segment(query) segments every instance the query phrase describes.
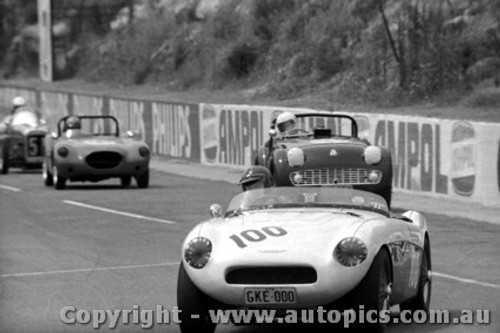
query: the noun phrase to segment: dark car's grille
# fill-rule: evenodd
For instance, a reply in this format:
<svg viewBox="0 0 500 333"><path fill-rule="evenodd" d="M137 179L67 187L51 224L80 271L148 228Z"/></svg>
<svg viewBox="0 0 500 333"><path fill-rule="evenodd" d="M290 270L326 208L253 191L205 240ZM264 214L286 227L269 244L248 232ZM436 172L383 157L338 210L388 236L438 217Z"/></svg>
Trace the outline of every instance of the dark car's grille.
<svg viewBox="0 0 500 333"><path fill-rule="evenodd" d="M247 285L272 284L306 284L315 283L317 280L317 274L315 269L311 267L297 266L287 266L283 267L252 267L240 268L232 270L226 275L226 282L229 284L243 284Z"/></svg>
<svg viewBox="0 0 500 333"><path fill-rule="evenodd" d="M318 169L312 169L296 171L290 173L290 181L295 186L312 186L316 185L331 186L340 185L338 186L355 185L367 185L380 183L382 176L381 171L361 168L320 168Z"/></svg>
<svg viewBox="0 0 500 333"><path fill-rule="evenodd" d="M96 169L110 169L115 167L119 165L122 160L121 154L115 152L105 151L95 152L90 154L86 157L86 161L89 166Z"/></svg>

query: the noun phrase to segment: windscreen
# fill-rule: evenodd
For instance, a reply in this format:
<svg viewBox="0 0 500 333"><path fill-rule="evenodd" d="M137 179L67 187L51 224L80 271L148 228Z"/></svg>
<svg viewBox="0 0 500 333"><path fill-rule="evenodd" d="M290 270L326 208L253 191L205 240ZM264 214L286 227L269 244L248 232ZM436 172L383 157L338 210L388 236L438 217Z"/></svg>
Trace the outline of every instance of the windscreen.
<svg viewBox="0 0 500 333"><path fill-rule="evenodd" d="M378 195L370 192L343 188L321 187L302 188L294 187L272 187L268 188L245 191L239 194L233 198L228 207L228 212L233 211L246 211L266 209L299 208L347 208L363 210L374 211L385 215L389 215L389 210L384 199Z"/></svg>
<svg viewBox="0 0 500 333"><path fill-rule="evenodd" d="M72 130L71 136L74 135L77 130L78 135L101 136L117 136L119 133L118 124L113 118L107 117L96 117L78 116L79 124L74 122L75 117L69 117L59 122L59 127L62 132L66 132L68 130Z"/></svg>
<svg viewBox="0 0 500 333"><path fill-rule="evenodd" d="M292 137L296 136L301 137L329 137L334 136L353 137L357 137L357 127L354 119L348 117L344 117L340 115L324 114L326 115L316 114L296 114L297 122L295 126L280 133L284 137Z"/></svg>

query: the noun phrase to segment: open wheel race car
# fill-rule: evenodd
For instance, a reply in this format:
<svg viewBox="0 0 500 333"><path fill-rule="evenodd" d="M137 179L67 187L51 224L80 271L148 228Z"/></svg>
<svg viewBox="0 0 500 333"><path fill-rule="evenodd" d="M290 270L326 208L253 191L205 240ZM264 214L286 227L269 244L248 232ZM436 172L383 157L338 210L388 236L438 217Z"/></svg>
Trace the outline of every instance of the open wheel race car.
<svg viewBox="0 0 500 333"><path fill-rule="evenodd" d="M46 187L54 185L56 189L64 189L67 181L87 181L96 182L111 178L120 178L122 186L129 186L133 176L139 188L146 188L149 184L149 172L150 150L145 142L133 139L130 133L126 136L120 136L118 121L113 116L65 116L58 121L58 133L52 133L48 140L46 154L43 166L43 176Z"/></svg>
<svg viewBox="0 0 500 333"><path fill-rule="evenodd" d="M13 115L6 116L0 123L0 165L2 174L7 174L10 168L15 167L26 169L41 168L44 156L44 139L47 132L47 128L45 122L35 111L28 107L22 107L16 111Z"/></svg>
<svg viewBox="0 0 500 333"><path fill-rule="evenodd" d="M349 115L317 112L313 113L296 114L296 124L291 130L270 130L270 137L264 146L260 148L255 159L255 165L261 165L267 167L273 176L274 186L293 186L302 187L317 186L346 187L368 191L381 195L387 202L390 208L392 192L392 161L390 151L384 148L372 145L365 139L359 138L356 120Z"/></svg>
<svg viewBox="0 0 500 333"><path fill-rule="evenodd" d="M177 295L178 307L182 311L180 328L183 333L213 332L217 325L209 320L210 311L220 309L309 309L320 306L326 309L355 310L363 306L365 311L374 310L380 313L389 311L391 305L399 304L401 309L428 311L431 294L431 250L426 219L418 212L408 211L400 216L391 215L384 199L378 195L365 191L327 187L271 187L242 192L232 199L225 214L219 205L211 205L212 219L196 225L187 236L182 247L182 259L179 270ZM379 321L368 327L371 333L383 330L384 323Z"/></svg>

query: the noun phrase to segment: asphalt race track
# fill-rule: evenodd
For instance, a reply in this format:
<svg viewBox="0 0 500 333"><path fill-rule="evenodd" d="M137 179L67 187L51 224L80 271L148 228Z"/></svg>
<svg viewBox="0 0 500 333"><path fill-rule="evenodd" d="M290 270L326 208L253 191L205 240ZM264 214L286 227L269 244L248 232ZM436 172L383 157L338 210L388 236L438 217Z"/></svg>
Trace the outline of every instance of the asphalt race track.
<svg viewBox="0 0 500 333"><path fill-rule="evenodd" d="M229 183L189 178L157 171L152 172L150 189L137 189L135 183L128 189L120 188L118 179L94 184L70 183L66 190L60 191L44 187L41 174L13 170L9 175L0 175L0 332L140 332L141 325L125 324L120 320L115 330L108 329L109 320L98 330L92 328L92 324L64 324L61 320L61 310L69 306L76 310L155 309L159 306L170 310L176 305L176 282L181 243L187 232L198 222L208 217L208 205L216 202L225 206L239 188ZM485 309L490 310L491 325L450 325L436 324L390 325L387 332L451 332L455 333L500 332L500 267L498 260L500 253L500 225L491 224L433 214L426 214L430 224L434 276L431 308L450 310L453 315L464 309L472 310ZM219 325L216 332L275 332L284 329L277 324L241 326ZM311 328L297 325L285 329L300 332L333 332L335 327L318 326ZM179 332L178 325L172 324L155 325L146 332Z"/></svg>

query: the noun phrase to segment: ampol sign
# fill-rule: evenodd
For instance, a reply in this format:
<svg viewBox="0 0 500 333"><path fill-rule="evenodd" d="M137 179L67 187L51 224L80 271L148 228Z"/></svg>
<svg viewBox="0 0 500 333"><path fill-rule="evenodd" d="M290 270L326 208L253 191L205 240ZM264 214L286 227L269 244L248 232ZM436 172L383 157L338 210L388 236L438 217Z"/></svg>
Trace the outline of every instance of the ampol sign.
<svg viewBox="0 0 500 333"><path fill-rule="evenodd" d="M252 164L254 155L256 156L258 149L262 144L264 139L264 132L267 136L267 128L269 128L269 120L264 115L264 110L256 110L246 106L222 105L200 104L200 131L202 152L200 161L204 164L216 164L230 166L243 167Z"/></svg>

